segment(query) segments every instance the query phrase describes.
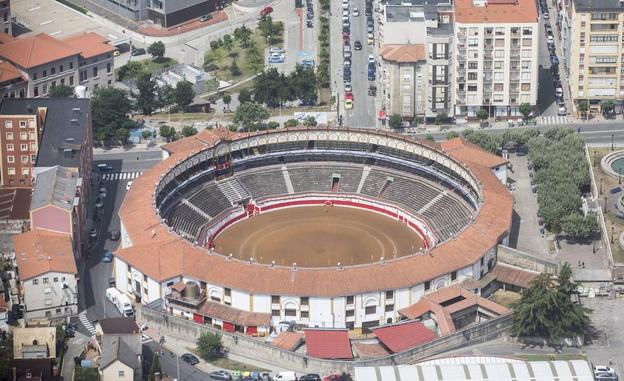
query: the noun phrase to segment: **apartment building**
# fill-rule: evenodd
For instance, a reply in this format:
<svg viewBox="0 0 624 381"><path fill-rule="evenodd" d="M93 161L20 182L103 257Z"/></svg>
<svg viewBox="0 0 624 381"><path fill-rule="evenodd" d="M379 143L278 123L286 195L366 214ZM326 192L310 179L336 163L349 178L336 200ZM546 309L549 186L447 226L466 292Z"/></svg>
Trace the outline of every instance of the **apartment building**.
<svg viewBox="0 0 624 381"><path fill-rule="evenodd" d="M0 62L0 98L22 98L26 96L28 82L22 72L13 65L7 62Z"/></svg>
<svg viewBox="0 0 624 381"><path fill-rule="evenodd" d="M12 32L11 9L11 0L2 0L0 3L0 16L2 20L2 29L0 31L12 36Z"/></svg>
<svg viewBox="0 0 624 381"><path fill-rule="evenodd" d="M457 0L455 4L455 49L454 54L455 76L455 110L456 118L474 118L479 110L484 109L492 116L501 118L520 117L519 105L523 103L536 104L538 89L538 67L539 27L536 3L532 0Z"/></svg>
<svg viewBox="0 0 624 381"><path fill-rule="evenodd" d="M202 15L210 13L223 8L223 4L222 0L129 0L122 1L116 0L94 0L95 3L108 11L127 19L134 21L151 20L155 23L164 27L169 27L197 18Z"/></svg>
<svg viewBox="0 0 624 381"><path fill-rule="evenodd" d="M0 185L4 188L23 188L30 189L32 185L32 171L37 158L40 136L42 129L42 124L40 123L42 110L33 110L28 113L0 113Z"/></svg>
<svg viewBox="0 0 624 381"><path fill-rule="evenodd" d="M440 113L452 115L454 110L452 102L452 80L453 11L452 4L447 0L414 0L410 1L390 0L385 4L380 31L383 41L380 53L382 57L382 73L384 77L382 93L387 113L398 113L403 119L408 121L417 117L434 118Z"/></svg>
<svg viewBox="0 0 624 381"><path fill-rule="evenodd" d="M114 64L112 52L116 49L107 43L104 38L91 32L69 37L61 40L43 33L28 37L9 40L0 45L0 58L17 69L26 83L25 97L45 97L51 88L57 85L84 86L88 95L99 86L107 86L112 84L114 80ZM0 92L13 91L4 86Z"/></svg>
<svg viewBox="0 0 624 381"><path fill-rule="evenodd" d="M615 101L624 99L624 34L624 9L620 0L570 0L563 14L562 24L569 27L561 29L562 40L570 41L564 44L564 55L563 60L569 75L568 85L576 112L579 103L587 103L590 110L599 112L601 101L606 100L611 100Z"/></svg>
<svg viewBox="0 0 624 381"><path fill-rule="evenodd" d="M70 237L66 234L51 232L41 229L35 229L12 237L15 250L15 261L22 287L24 306L25 304L24 318L28 320L37 318L60 319L77 314L78 310L78 295L77 280L78 274L74 256L74 250Z"/></svg>

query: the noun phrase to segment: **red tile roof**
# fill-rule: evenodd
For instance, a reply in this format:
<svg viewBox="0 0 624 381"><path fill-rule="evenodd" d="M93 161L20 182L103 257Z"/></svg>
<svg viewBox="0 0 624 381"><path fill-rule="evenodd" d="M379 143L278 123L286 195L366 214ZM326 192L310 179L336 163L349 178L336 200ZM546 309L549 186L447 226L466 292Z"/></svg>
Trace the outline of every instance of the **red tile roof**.
<svg viewBox="0 0 624 381"><path fill-rule="evenodd" d="M442 149L460 160L464 162L475 162L489 167L490 168L495 168L505 164L509 161L497 155L496 155L482 149L476 145L460 137L449 140L440 143Z"/></svg>
<svg viewBox="0 0 624 381"><path fill-rule="evenodd" d="M0 44L2 44L16 40L16 38L6 33L2 32L0 32Z"/></svg>
<svg viewBox="0 0 624 381"><path fill-rule="evenodd" d="M109 45L104 37L94 32L89 32L68 37L62 40L66 44L80 51L83 58L89 58L112 52L116 49L111 45Z"/></svg>
<svg viewBox="0 0 624 381"><path fill-rule="evenodd" d="M351 346L347 329L306 329L304 332L307 351L307 356L324 359L352 359L353 355L351 350Z"/></svg>
<svg viewBox="0 0 624 381"><path fill-rule="evenodd" d="M31 68L79 54L80 50L73 47L44 33L33 36L14 40L0 45L0 56L14 64L24 68Z"/></svg>
<svg viewBox="0 0 624 381"><path fill-rule="evenodd" d="M524 288L529 288L532 281L537 277L538 273L533 272L514 267L500 263L497 263L494 267L491 272L496 278L497 281L508 284Z"/></svg>
<svg viewBox="0 0 624 381"><path fill-rule="evenodd" d="M378 342L373 343L353 342L353 348L355 353L358 358L365 358L384 357L390 354L386 348Z"/></svg>
<svg viewBox="0 0 624 381"><path fill-rule="evenodd" d="M376 328L371 329L375 335L381 342L385 346L393 353L401 352L406 349L431 341L437 337L437 335L418 321L408 321L390 325L386 325Z"/></svg>
<svg viewBox="0 0 624 381"><path fill-rule="evenodd" d="M242 310L221 303L210 301L206 301L199 309L198 313L204 316L218 319L223 321L245 326L268 327L270 326L271 313L255 313Z"/></svg>
<svg viewBox="0 0 624 381"><path fill-rule="evenodd" d="M74 257L71 238L66 234L50 232L38 229L12 236L15 249L16 261L21 280L27 280L37 276L52 272L77 274L77 269Z"/></svg>
<svg viewBox="0 0 624 381"><path fill-rule="evenodd" d="M455 3L455 18L456 22L469 24L474 23L537 23L538 17L536 3L532 0L511 0L495 1L489 2L485 0L486 6L477 6L473 4L473 0L457 0ZM537 29L534 33L538 33Z"/></svg>
<svg viewBox="0 0 624 381"><path fill-rule="evenodd" d="M297 349L303 342L303 334L297 332L283 331L276 336L271 342L271 344L278 347L289 351L293 351Z"/></svg>
<svg viewBox="0 0 624 381"><path fill-rule="evenodd" d="M0 83L21 78L23 79L22 73L16 67L10 63L6 62L0 62Z"/></svg>
<svg viewBox="0 0 624 381"><path fill-rule="evenodd" d="M385 44L381 46L380 55L386 60L401 63L411 63L425 60L425 48L423 44Z"/></svg>

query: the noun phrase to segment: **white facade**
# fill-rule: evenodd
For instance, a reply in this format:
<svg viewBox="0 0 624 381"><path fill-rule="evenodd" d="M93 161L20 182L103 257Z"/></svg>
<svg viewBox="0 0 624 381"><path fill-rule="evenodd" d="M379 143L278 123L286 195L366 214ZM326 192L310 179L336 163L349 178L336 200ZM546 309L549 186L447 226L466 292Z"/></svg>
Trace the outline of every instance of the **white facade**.
<svg viewBox="0 0 624 381"><path fill-rule="evenodd" d="M65 317L74 315L78 313L77 302L77 282L74 274L53 272L49 272L22 282L25 308L24 315L24 319L45 318L52 319Z"/></svg>

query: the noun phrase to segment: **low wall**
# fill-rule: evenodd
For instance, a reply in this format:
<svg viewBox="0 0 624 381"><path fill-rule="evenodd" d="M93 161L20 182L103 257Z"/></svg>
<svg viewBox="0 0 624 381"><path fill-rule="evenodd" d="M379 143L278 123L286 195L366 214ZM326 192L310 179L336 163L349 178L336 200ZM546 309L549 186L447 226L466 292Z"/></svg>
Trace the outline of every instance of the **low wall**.
<svg viewBox="0 0 624 381"><path fill-rule="evenodd" d="M220 332L223 337L223 343L231 352L239 355L257 359L268 364L275 364L298 372L327 374L345 372L353 374L353 366L380 366L413 363L431 356L437 355L450 350L491 340L504 334L511 325L511 314L502 316L437 339L423 345L389 356L372 359L348 361L335 361L312 358L300 353L290 352L268 344L258 339L242 335L224 332L213 327L196 323L192 321L172 316L141 306L138 311L139 318L152 328L160 330L161 334L170 334L194 341L199 337L202 332Z"/></svg>
<svg viewBox="0 0 624 381"><path fill-rule="evenodd" d="M525 252L502 245L498 245L497 256L497 260L502 263L541 273L545 272L550 273L557 273L559 268L559 263L554 261L550 260Z"/></svg>

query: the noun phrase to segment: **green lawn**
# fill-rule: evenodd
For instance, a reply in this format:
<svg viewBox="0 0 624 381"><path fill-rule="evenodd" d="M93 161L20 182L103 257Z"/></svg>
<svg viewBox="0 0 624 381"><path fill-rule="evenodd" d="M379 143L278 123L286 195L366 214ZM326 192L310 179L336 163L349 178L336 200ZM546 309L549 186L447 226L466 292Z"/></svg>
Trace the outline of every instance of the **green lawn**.
<svg viewBox="0 0 624 381"><path fill-rule="evenodd" d="M147 60L141 61L145 67L147 72L153 73L157 72L165 68L178 64L178 61L172 58L164 57L162 60L157 62L151 59Z"/></svg>
<svg viewBox="0 0 624 381"><path fill-rule="evenodd" d="M238 371L242 372L249 371L265 372L269 372L269 370L261 368L256 367L252 365L240 362L223 357L209 362L210 364L223 369L231 371ZM188 351L200 357L198 353L196 348L191 348L187 347Z"/></svg>

